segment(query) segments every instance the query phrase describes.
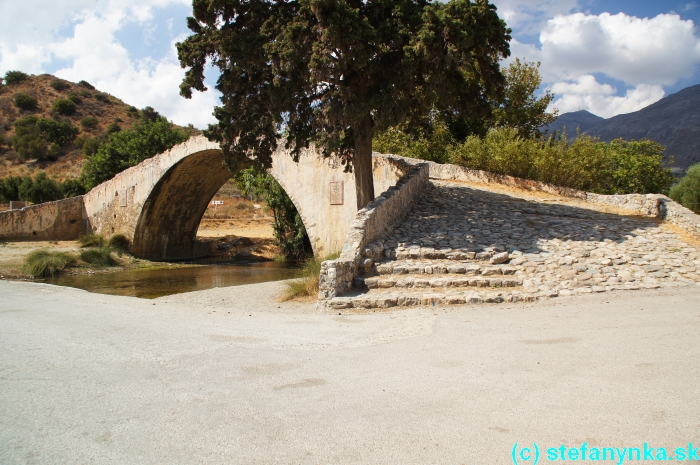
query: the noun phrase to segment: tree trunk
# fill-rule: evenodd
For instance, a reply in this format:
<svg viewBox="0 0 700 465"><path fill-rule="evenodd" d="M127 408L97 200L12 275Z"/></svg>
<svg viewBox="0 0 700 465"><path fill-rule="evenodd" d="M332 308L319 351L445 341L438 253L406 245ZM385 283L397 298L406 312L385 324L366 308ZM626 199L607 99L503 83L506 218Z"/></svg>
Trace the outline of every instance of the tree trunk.
<svg viewBox="0 0 700 465"><path fill-rule="evenodd" d="M361 122L355 129L355 148L353 158L353 165L355 176L357 206L358 210L363 208L374 199L373 171L372 162L372 120L370 115L366 115Z"/></svg>

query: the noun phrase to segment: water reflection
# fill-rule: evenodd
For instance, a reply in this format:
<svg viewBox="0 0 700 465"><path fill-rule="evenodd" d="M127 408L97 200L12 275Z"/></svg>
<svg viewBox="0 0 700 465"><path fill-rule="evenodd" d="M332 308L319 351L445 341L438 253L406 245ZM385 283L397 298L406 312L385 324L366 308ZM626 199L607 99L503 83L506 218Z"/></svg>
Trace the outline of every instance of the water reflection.
<svg viewBox="0 0 700 465"><path fill-rule="evenodd" d="M265 282L293 278L298 271L286 263L264 262L244 265L212 265L172 269L148 270L132 270L100 274L73 276L62 276L46 279L46 283L83 289L92 292L105 294L153 298L180 293L207 289Z"/></svg>

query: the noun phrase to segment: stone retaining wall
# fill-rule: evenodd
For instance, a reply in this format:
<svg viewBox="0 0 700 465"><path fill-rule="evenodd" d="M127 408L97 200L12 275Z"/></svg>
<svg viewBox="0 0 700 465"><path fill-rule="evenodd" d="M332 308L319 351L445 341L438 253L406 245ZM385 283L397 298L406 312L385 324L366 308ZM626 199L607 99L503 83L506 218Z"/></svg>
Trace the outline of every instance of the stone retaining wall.
<svg viewBox="0 0 700 465"><path fill-rule="evenodd" d="M77 196L70 198L31 206L20 209L0 212L0 240L7 241L21 241L74 240L84 233L84 221L83 196Z"/></svg>
<svg viewBox="0 0 700 465"><path fill-rule="evenodd" d="M482 171L449 164L439 164L429 161L430 171L430 178L448 181L457 181L490 184L499 184L528 190L548 193L583 200L590 203L615 207L643 215L663 219L672 223L700 238L700 216L664 195L654 194L602 195L525 179Z"/></svg>
<svg viewBox="0 0 700 465"><path fill-rule="evenodd" d="M396 184L387 190L364 208L358 211L349 231L339 259L322 262L319 285L319 310L325 310L330 299L343 294L353 287L353 282L358 273L359 267L368 265L363 262L369 259L363 257L363 249L371 242L383 235L404 218L411 208L416 197L424 191L429 181L429 169L426 163L415 164L396 156L384 155L382 157L405 170L406 174L400 178Z"/></svg>

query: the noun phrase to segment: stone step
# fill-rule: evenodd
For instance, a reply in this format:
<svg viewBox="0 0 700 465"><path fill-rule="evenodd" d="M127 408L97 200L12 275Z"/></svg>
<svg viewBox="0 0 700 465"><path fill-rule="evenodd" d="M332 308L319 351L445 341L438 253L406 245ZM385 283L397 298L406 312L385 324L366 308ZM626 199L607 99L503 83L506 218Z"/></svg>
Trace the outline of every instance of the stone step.
<svg viewBox="0 0 700 465"><path fill-rule="evenodd" d="M376 277L364 278L364 284L367 288L372 289L405 288L453 288L476 287L487 288L505 287L509 288L522 286L523 281L512 276L508 277L501 275L503 274L485 276L481 275L469 276L454 274L446 274L437 276L424 274L422 275L406 274L408 275L387 275Z"/></svg>
<svg viewBox="0 0 700 465"><path fill-rule="evenodd" d="M456 274L472 276L480 275L483 276L490 276L513 275L517 272L518 268L507 265L492 265L488 263L481 264L472 262L446 261L415 262L397 261L392 261L377 264L375 268L376 272L380 275L429 274Z"/></svg>
<svg viewBox="0 0 700 465"><path fill-rule="evenodd" d="M482 292L460 289L461 290L438 292L389 292L382 290L371 290L356 296L342 297L336 297L330 300L330 309L347 309L354 308L363 309L420 306L476 304L512 302L530 302L539 300L540 296L516 291L512 292L500 291Z"/></svg>

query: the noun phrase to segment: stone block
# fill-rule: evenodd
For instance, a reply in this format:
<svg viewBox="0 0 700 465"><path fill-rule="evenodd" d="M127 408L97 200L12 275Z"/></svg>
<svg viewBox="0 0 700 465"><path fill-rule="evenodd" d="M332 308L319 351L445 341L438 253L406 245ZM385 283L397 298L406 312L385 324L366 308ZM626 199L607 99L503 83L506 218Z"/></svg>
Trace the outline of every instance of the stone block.
<svg viewBox="0 0 700 465"><path fill-rule="evenodd" d="M397 305L402 306L415 306L420 305L421 301L420 297L414 296L399 296L397 299Z"/></svg>
<svg viewBox="0 0 700 465"><path fill-rule="evenodd" d="M509 260L509 256L508 252L501 252L497 254L490 258L490 263L495 264L503 264L508 262Z"/></svg>
<svg viewBox="0 0 700 465"><path fill-rule="evenodd" d="M336 309L342 309L353 308L353 299L344 297L335 297L330 300L330 307Z"/></svg>
<svg viewBox="0 0 700 465"><path fill-rule="evenodd" d="M370 289L375 289L379 287L378 282L379 284L379 278L375 277L371 277L373 278L365 278L364 281L365 286L366 286Z"/></svg>
<svg viewBox="0 0 700 465"><path fill-rule="evenodd" d="M420 304L425 306L438 305L444 303L444 296L440 294L425 294L421 296Z"/></svg>

